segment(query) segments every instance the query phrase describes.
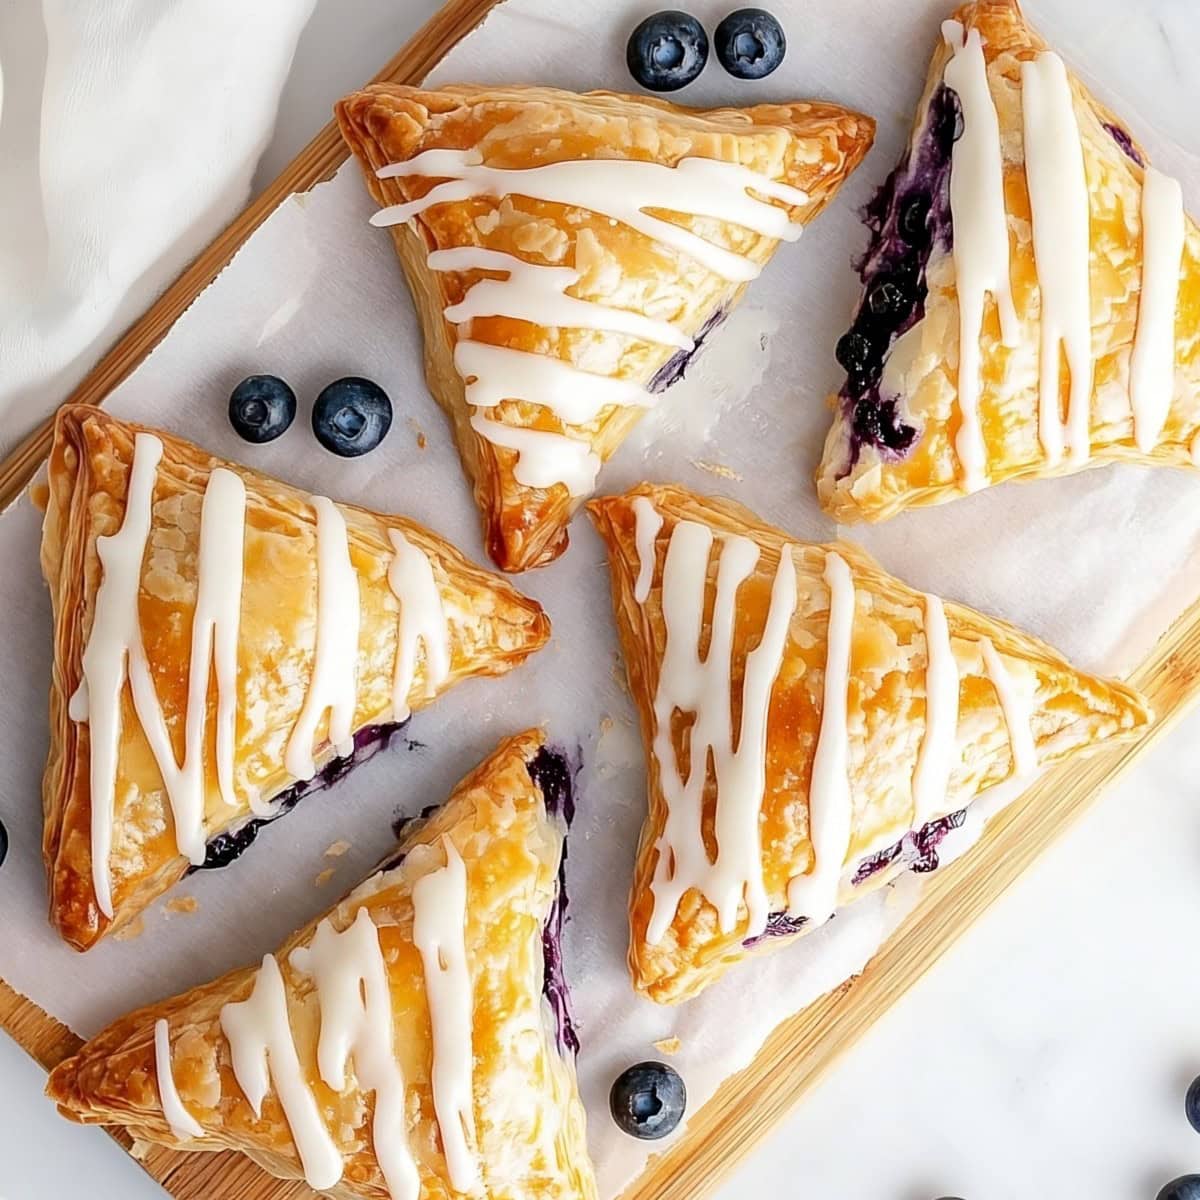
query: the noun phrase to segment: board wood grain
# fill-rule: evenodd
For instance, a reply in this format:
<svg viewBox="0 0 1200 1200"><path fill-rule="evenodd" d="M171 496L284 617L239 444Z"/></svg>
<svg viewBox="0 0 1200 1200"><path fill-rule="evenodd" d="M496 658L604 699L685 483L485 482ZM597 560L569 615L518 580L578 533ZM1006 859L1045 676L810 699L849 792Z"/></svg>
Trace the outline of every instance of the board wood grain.
<svg viewBox="0 0 1200 1200"><path fill-rule="evenodd" d="M1175 724L1200 695L1200 604L1198 600L1176 623L1129 680L1147 696L1157 716L1139 740L1052 768L1032 789L991 823L984 838L961 860L931 877L918 904L860 976L779 1026L751 1065L735 1076L690 1120L685 1136L654 1160L621 1200L699 1200L763 1140L827 1070L933 964L1095 798ZM143 360L201 290L211 282L253 232L287 196L329 178L348 155L332 123L324 128L269 188L234 221L103 358L69 398L69 402L97 404ZM313 1200L304 1183L274 1180L248 1160L231 1153L187 1154L131 1144L127 1136L114 1135L177 1200ZM377 79L416 84L502 0L451 0L378 75ZM81 1039L0 981L0 1025L47 1070L77 1049ZM34 432L0 467L0 507L14 501L49 451L49 423Z"/></svg>

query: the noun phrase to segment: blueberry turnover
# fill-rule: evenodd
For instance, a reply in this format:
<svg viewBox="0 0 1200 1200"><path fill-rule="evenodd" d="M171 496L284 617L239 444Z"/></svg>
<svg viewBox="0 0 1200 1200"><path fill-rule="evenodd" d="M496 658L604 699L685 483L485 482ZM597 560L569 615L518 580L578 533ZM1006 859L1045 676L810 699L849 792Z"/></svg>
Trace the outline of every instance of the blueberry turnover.
<svg viewBox="0 0 1200 1200"><path fill-rule="evenodd" d="M639 846L631 904L631 967L637 990L664 1004L692 997L752 950L781 945L822 925L839 909L906 869L929 872L974 805L977 821L1022 791L1047 765L1105 740L1131 736L1150 720L1144 701L1131 689L1077 672L1049 647L1005 623L906 587L850 544L801 544L732 502L703 498L676 487L643 485L626 495L594 501L589 508L608 548L617 622L649 762L649 812Z"/></svg>
<svg viewBox="0 0 1200 1200"><path fill-rule="evenodd" d="M409 828L388 863L335 907L256 965L123 1017L53 1071L46 1092L74 1120L124 1127L134 1138L177 1148L240 1151L279 1178L302 1178L315 1190L347 1200L440 1200L451 1195L538 1200L596 1200L572 1053L564 1050L542 990L547 976L543 944L557 901L562 838L535 777L546 748L534 731L506 742L457 788L446 804Z"/></svg>
<svg viewBox="0 0 1200 1200"><path fill-rule="evenodd" d="M1176 466L1200 465L1200 342L1193 333L1200 304L1200 231L1185 214L1179 183L1154 168L1122 122L1100 104L1024 20L1016 0L991 0L964 6L943 26L906 154L866 213L871 239L860 265L864 293L851 329L837 349L847 379L832 403L835 415L816 480L822 505L837 521L882 520L909 506L946 502L1006 480L1061 475L1113 461Z"/></svg>
<svg viewBox="0 0 1200 1200"><path fill-rule="evenodd" d="M465 560L451 545L410 521L337 504L216 459L179 438L123 423L89 406L60 409L49 465L49 496L41 559L55 612L50 747L43 788L52 919L65 940L81 951L133 917L191 868L204 865L212 847L254 821L276 814L371 750L390 729L464 677L502 673L546 642L549 622L538 605Z"/></svg>
<svg viewBox="0 0 1200 1200"><path fill-rule="evenodd" d="M783 241L790 241L826 205L873 140L873 122L832 104L802 103L707 111L681 109L666 102L608 93L579 94L538 87L449 87L429 92L385 83L350 96L336 108L342 134L361 163L373 198L382 206L372 221L389 228L404 264L425 333L427 375L432 392L449 415L484 521L486 544L499 566L516 571L544 564L565 550L570 516L594 487L601 465L674 381Z"/></svg>

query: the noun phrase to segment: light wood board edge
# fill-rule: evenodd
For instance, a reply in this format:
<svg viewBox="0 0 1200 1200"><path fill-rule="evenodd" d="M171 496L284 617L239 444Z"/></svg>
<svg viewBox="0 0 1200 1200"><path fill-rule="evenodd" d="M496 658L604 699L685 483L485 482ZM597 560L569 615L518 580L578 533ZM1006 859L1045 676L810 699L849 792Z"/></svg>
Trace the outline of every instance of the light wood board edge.
<svg viewBox="0 0 1200 1200"><path fill-rule="evenodd" d="M350 154L332 119L284 170L280 175L213 241L103 357L64 402L97 405L143 361L193 301L212 282L256 229L293 193L302 192L331 177ZM501 0L450 0L376 76L373 82L420 83L458 42L477 27ZM27 436L0 466L0 512L15 501L49 453L53 421L52 417Z"/></svg>
<svg viewBox="0 0 1200 1200"><path fill-rule="evenodd" d="M860 976L779 1026L750 1065L735 1076L690 1121L685 1135L624 1192L622 1200L700 1200L766 1137L830 1067L899 997L903 995L1081 812L1184 714L1200 693L1200 601L1181 617L1130 680L1150 698L1157 717L1138 740L1057 767L992 823L984 839L964 859L930 878L919 904ZM348 154L331 121L254 202L195 260L74 391L67 402L99 404L142 360L283 199L330 177ZM186 1154L155 1147L137 1156L142 1166L179 1200L309 1200L314 1195L303 1183L274 1180L249 1160L232 1153ZM450 0L375 79L416 84L502 0ZM0 981L0 1025L47 1070L74 1052L81 1039ZM50 423L45 423L0 466L0 509L17 498L49 451ZM129 1150L130 1138L116 1130L113 1135Z"/></svg>

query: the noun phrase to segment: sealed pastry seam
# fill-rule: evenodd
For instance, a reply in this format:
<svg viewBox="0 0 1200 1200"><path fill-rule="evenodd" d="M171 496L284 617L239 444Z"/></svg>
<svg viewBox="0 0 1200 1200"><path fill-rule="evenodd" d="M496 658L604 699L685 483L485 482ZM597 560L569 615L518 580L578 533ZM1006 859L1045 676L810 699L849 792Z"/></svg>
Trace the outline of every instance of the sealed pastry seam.
<svg viewBox="0 0 1200 1200"><path fill-rule="evenodd" d="M978 822L1021 793L1051 763L1111 740L1134 736L1151 718L1143 699L1125 685L1080 673L1049 647L1009 625L904 586L854 546L798 543L731 501L700 497L678 487L642 485L626 495L593 501L589 508L609 551L617 623L647 751L649 808L639 847L631 900L631 968L636 988L660 1002L692 997L749 952L816 929L840 909L906 869L933 870L967 820Z"/></svg>
<svg viewBox="0 0 1200 1200"><path fill-rule="evenodd" d="M816 480L824 509L840 521L882 520L906 507L944 502L1008 479L1040 478L1113 462L1191 466L1200 425L1200 344L1196 335L1200 288L1200 231L1185 213L1180 185L1153 167L1122 121L1099 103L1025 21L1015 0L984 0L963 6L942 28L907 153L865 214L872 238L860 266L864 292L851 329L838 345L848 379L831 404L835 415Z"/></svg>
<svg viewBox="0 0 1200 1200"><path fill-rule="evenodd" d="M595 1193L571 1051L562 1044L546 994L550 975L543 943L558 901L562 837L546 805L554 798L538 780L558 772L556 755L535 730L507 741L424 820L413 823L385 865L331 910L253 966L118 1020L52 1072L46 1091L66 1116L83 1122L122 1126L138 1139L195 1150L237 1149L280 1178L302 1178L325 1194L348 1200L433 1200L453 1194L485 1194L501 1200L593 1200Z"/></svg>
<svg viewBox="0 0 1200 1200"><path fill-rule="evenodd" d="M495 561L510 571L541 565L563 551L570 514L594 486L597 472L641 417L681 375L782 241L795 239L866 153L874 133L871 120L833 105L813 103L702 111L615 93L576 94L548 88L446 87L431 91L377 84L340 102L338 123L380 208L373 221L390 228L424 327L426 371L432 393L450 416Z"/></svg>
<svg viewBox="0 0 1200 1200"><path fill-rule="evenodd" d="M42 548L43 571L51 590L55 626L50 749L42 790L52 918L66 940L81 950L135 915L190 868L226 862L249 842L258 827L386 741L390 730L462 678L506 671L544 643L550 630L542 609L411 521L338 505L210 457L178 438L123 423L90 408L66 408L57 419Z"/></svg>

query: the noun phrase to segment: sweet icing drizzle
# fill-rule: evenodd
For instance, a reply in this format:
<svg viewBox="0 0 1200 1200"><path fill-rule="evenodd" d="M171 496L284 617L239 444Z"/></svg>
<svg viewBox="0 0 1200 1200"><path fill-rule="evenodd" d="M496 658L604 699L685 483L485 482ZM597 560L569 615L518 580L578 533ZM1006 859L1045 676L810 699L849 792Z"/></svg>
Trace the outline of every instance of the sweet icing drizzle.
<svg viewBox="0 0 1200 1200"><path fill-rule="evenodd" d="M154 1033L155 1045L155 1068L160 1101L164 1117L173 1136L180 1142L204 1137L204 1130L183 1104L173 1077L168 1020L161 1018L156 1021Z"/></svg>
<svg viewBox="0 0 1200 1200"><path fill-rule="evenodd" d="M1149 453L1159 443L1174 392L1175 352L1175 321L1185 236L1185 218L1180 183L1150 166L1145 171L1141 201L1143 268L1136 332L1130 363L1130 391L1136 444L1143 453Z"/></svg>
<svg viewBox="0 0 1200 1200"><path fill-rule="evenodd" d="M433 1038L432 1080L434 1105L453 1189L463 1193L474 1191L479 1181L479 1171L472 1145L476 1139L473 1105L473 995L465 948L467 880L464 862L448 836L442 838L446 865L422 877L413 885L413 940L422 958Z"/></svg>
<svg viewBox="0 0 1200 1200"><path fill-rule="evenodd" d="M663 518L646 497L640 496L633 500L633 509L635 516L635 540L639 561L639 567L634 589L634 599L639 604L643 604L649 595L656 567L656 540L663 523Z"/></svg>
<svg viewBox="0 0 1200 1200"><path fill-rule="evenodd" d="M328 919L321 921L310 945L292 951L290 965L315 979L321 1020L317 1052L318 1069L325 1084L339 1094L345 1089L348 1062L352 1059L360 1088L375 1095L371 1140L392 1200L418 1200L421 1189L419 1173L408 1140L404 1075L394 1053L392 1010L387 971L380 944L379 933L366 908L360 908L351 927L338 934Z"/></svg>
<svg viewBox="0 0 1200 1200"><path fill-rule="evenodd" d="M393 719L399 723L410 716L409 696L416 674L419 645L424 651L425 682L424 697L430 700L450 675L450 654L447 624L440 594L429 559L421 549L409 542L399 530L391 527L389 534L394 553L388 572L389 585L400 604L399 630L393 690Z"/></svg>
<svg viewBox="0 0 1200 1200"><path fill-rule="evenodd" d="M353 750L352 735L356 698L357 649L360 620L359 583L350 558L346 521L335 504L324 496L313 496L311 502L317 518L317 606L315 650L312 674L305 700L286 747L284 763L286 771L298 780L310 780L315 773L314 740L319 719L329 712L328 741L340 756L345 757Z"/></svg>
<svg viewBox="0 0 1200 1200"><path fill-rule="evenodd" d="M803 207L810 199L805 192L736 164L693 156L671 166L635 159L589 159L551 163L528 169L505 169L486 165L476 150L430 149L405 162L387 165L376 172L380 179L422 177L442 180L419 199L382 209L371 218L375 226L407 223L434 206L479 197L519 195L601 214L685 255L733 283L755 279L762 267L753 258L719 246L694 231L648 211L659 210L721 220L771 238L793 241L803 230L778 203ZM475 317L499 316L552 328L571 327L604 330L690 352L694 339L667 322L566 294L583 276L571 267L531 263L505 253L476 246L460 246L431 252L427 263L433 271L487 271L505 274L506 279L483 278L472 284L461 301L445 308L446 319L463 328ZM506 399L543 406L566 425L589 425L608 407L648 407L654 399L646 389L626 380L598 375L557 358L469 340L469 332L460 336L453 361L466 386L465 399L476 408L494 408ZM513 477L524 486L543 489L562 483L573 497L592 491L600 461L587 444L556 431L521 428L475 415L470 423L478 436L518 454Z"/></svg>
<svg viewBox="0 0 1200 1200"><path fill-rule="evenodd" d="M959 705L959 675L951 644L949 630L942 600L927 593L924 597L924 631L926 646L925 688L926 698L925 730L919 750L912 783L914 804L912 828L919 829L944 811L948 783L954 763Z"/></svg>
<svg viewBox="0 0 1200 1200"><path fill-rule="evenodd" d="M1062 459L1065 445L1071 465L1080 466L1090 456L1089 425L1094 366L1091 345L1089 256L1090 240L1090 210L1083 151L1066 68L1056 53L1045 51L1021 64L1025 165L1032 215L1033 241L1041 300L1039 367L1039 438L1046 458L1052 465ZM1060 349L1065 351L1070 380L1065 423L1060 412Z"/></svg>
<svg viewBox="0 0 1200 1200"><path fill-rule="evenodd" d="M695 887L715 906L723 933L735 928L742 903L746 905L750 937L763 932L769 915L769 902L763 878L759 823L766 778L767 721L772 689L781 667L797 599L795 569L791 547L785 547L776 570L762 640L746 657L740 708L740 731L734 748L732 690L734 641L738 589L754 570L761 553L755 543L741 536L723 537L718 563L708 651L700 657L710 556L714 538L708 526L680 520L670 534L663 571L662 608L667 634L654 705L655 721L654 754L667 809L652 886L654 905L646 936L651 945L662 940L686 891ZM715 860L711 860L703 836L703 812L711 758L716 787ZM676 754L673 732L675 713L692 714L686 779ZM649 504L636 508L640 540L645 543L658 515Z"/></svg>
<svg viewBox="0 0 1200 1200"><path fill-rule="evenodd" d="M839 881L851 840L853 815L848 768L848 736L847 717L849 674L856 598L853 577L845 561L832 550L826 556L823 575L830 592L830 610L820 727L812 765L809 792L809 838L813 855L809 873L792 878L788 887L788 911L793 918L804 917L810 924L823 924L836 910Z"/></svg>
<svg viewBox="0 0 1200 1200"><path fill-rule="evenodd" d="M962 422L955 442L964 488L971 493L987 485L986 452L978 412L981 389L981 336L987 295L992 295L998 309L1003 345L1014 346L1019 332L1009 277L1009 236L1004 202L1003 173L999 123L991 94L980 34L974 28L964 37L961 23L949 20L942 25L943 36L954 53L945 70L944 81L960 98L964 130L952 150L950 197L954 235L953 250L959 311L958 403Z"/></svg>
<svg viewBox="0 0 1200 1200"><path fill-rule="evenodd" d="M1009 735L1013 764L1012 775L1020 777L1032 776L1038 769L1038 757L1032 725L1033 699L1018 687L990 639L985 637L979 643L986 671L997 693Z"/></svg>

